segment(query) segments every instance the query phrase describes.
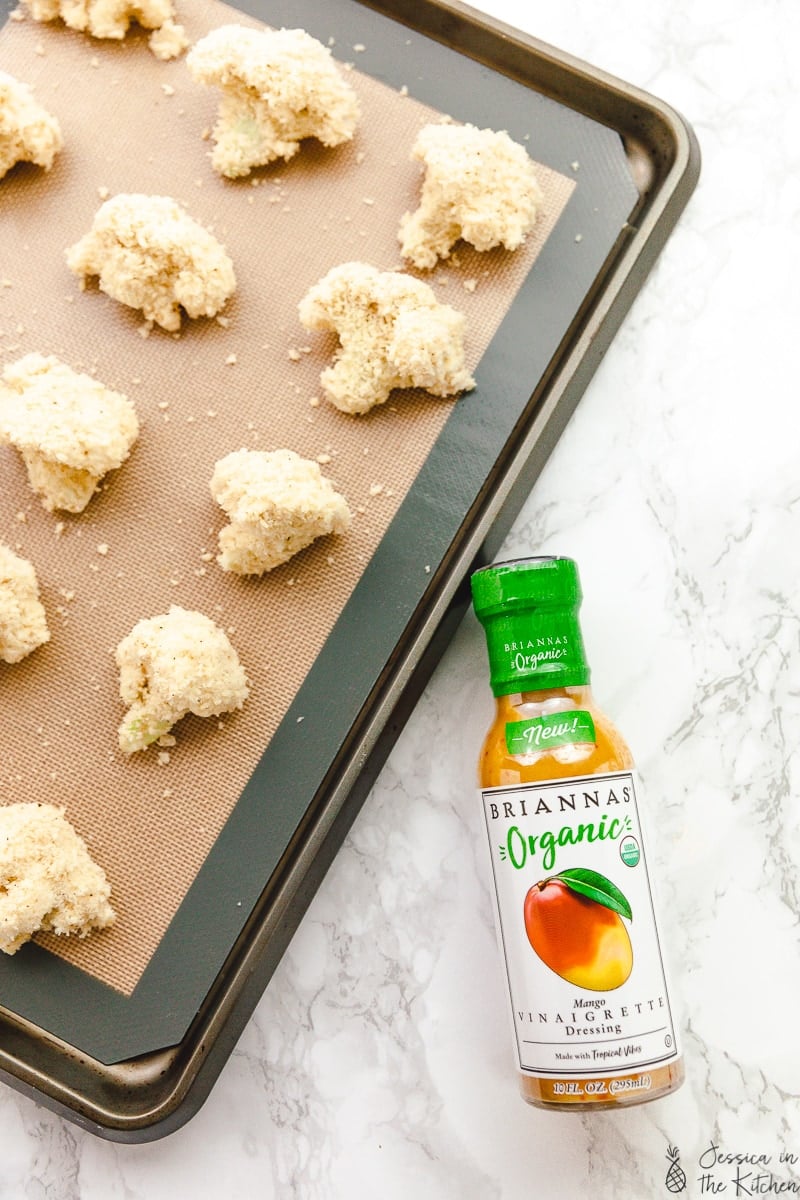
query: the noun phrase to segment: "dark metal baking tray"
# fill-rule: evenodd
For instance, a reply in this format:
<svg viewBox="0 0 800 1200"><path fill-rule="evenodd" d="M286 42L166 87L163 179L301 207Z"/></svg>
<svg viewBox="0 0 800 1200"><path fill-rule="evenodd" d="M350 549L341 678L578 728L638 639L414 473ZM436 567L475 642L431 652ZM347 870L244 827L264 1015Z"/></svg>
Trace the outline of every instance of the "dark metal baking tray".
<svg viewBox="0 0 800 1200"><path fill-rule="evenodd" d="M20 970L12 960L0 963L0 1078L89 1130L116 1141L141 1142L168 1134L190 1118L206 1097L269 979L428 677L466 607L468 571L495 553L693 190L699 173L699 152L691 127L667 104L461 4L422 0L248 0L239 7L273 26L302 26L321 40L369 47L358 68L453 117L519 135L534 127L533 157L568 176L579 166L581 181L478 367L476 391L459 402L353 595L133 994L125 998L49 953L36 949ZM300 730L296 714L316 713L313 755L301 750L309 729ZM234 879L241 904L225 919L218 901ZM13 4L0 0L0 23ZM421 581L420 561L432 568Z"/></svg>

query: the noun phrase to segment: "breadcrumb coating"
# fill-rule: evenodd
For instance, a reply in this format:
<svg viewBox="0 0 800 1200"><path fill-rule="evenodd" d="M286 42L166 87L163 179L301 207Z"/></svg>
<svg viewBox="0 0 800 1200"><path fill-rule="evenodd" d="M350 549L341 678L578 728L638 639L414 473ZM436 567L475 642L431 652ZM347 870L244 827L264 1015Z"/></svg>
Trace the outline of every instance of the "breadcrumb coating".
<svg viewBox="0 0 800 1200"><path fill-rule="evenodd" d="M420 387L437 396L451 396L476 386L465 367L463 342L465 322L464 314L438 301L429 285L402 272L382 272L363 262L349 262L333 268L320 282L313 286L299 304L299 317L305 328L337 332L341 345L333 364L321 373L320 381L333 405L346 413L361 414L386 401L393 388Z"/></svg>
<svg viewBox="0 0 800 1200"><path fill-rule="evenodd" d="M177 58L188 47L190 43L183 26L168 19L157 29L153 31L148 40L149 47L155 57L162 61L167 61Z"/></svg>
<svg viewBox="0 0 800 1200"><path fill-rule="evenodd" d="M255 167L295 156L303 139L314 137L329 148L351 140L360 114L355 92L343 79L329 49L301 29L256 30L233 24L217 28L197 42L185 60L194 78L203 84L220 87L222 94L218 117L212 133L215 144L211 159L214 169L230 179L246 175Z"/></svg>
<svg viewBox="0 0 800 1200"><path fill-rule="evenodd" d="M111 890L104 871L92 859L85 843L64 815L64 808L42 803L16 803L0 807L0 950L11 956L38 931L47 931L61 936L72 935L84 938L93 930L106 928L114 922L115 914L109 902Z"/></svg>
<svg viewBox="0 0 800 1200"><path fill-rule="evenodd" d="M0 71L0 180L18 162L30 162L47 170L51 169L56 155L63 145L63 140L59 122L35 100L30 87L4 71Z"/></svg>
<svg viewBox="0 0 800 1200"><path fill-rule="evenodd" d="M127 458L140 430L133 404L122 394L108 388L91 376L76 372L55 357L32 353L5 367L0 385L0 443L7 442L20 451L26 466L31 487L41 497L44 507L78 513L87 506L101 479L108 471L118 468Z"/></svg>
<svg viewBox="0 0 800 1200"><path fill-rule="evenodd" d="M130 307L141 310L146 318L173 333L181 328L181 307L190 318L216 316L234 292L236 283L233 265L224 248L211 233L190 217L182 207L171 197L123 193L106 200L97 211L90 231L67 251L67 265L80 278L99 276L99 287L113 298Z"/></svg>
<svg viewBox="0 0 800 1200"><path fill-rule="evenodd" d="M412 157L424 163L425 171L419 209L401 217L399 236L403 256L419 269L431 269L441 259L447 259L454 244L461 238L482 252L500 246L513 251L523 244L543 202L533 163L524 148L512 140L506 132L445 123L427 125L420 131L412 150Z"/></svg>
<svg viewBox="0 0 800 1200"><path fill-rule="evenodd" d="M15 554L0 541L0 659L9 664L17 663L50 638L44 607L40 602L37 575L31 562Z"/></svg>
<svg viewBox="0 0 800 1200"><path fill-rule="evenodd" d="M32 17L38 22L48 22L60 19L71 29L88 34L99 39L122 40L134 22L145 30L166 31L161 39L150 39L150 47L156 56L163 59L176 57L188 44L183 28L175 23L175 11L172 0L23 0Z"/></svg>
<svg viewBox="0 0 800 1200"><path fill-rule="evenodd" d="M172 605L167 614L140 620L118 646L116 652L121 700L129 707L119 730L119 746L127 754L142 750L164 735L186 714L208 717L242 707L249 694L248 682L235 650L223 630L204 614Z"/></svg>
<svg viewBox="0 0 800 1200"><path fill-rule="evenodd" d="M269 452L244 449L227 455L216 464L210 485L212 496L228 515L230 522L220 533L218 562L223 570L241 574L264 574L287 560L321 536L344 533L350 526L351 514L346 501L323 476L318 463L303 458L287 448Z"/></svg>

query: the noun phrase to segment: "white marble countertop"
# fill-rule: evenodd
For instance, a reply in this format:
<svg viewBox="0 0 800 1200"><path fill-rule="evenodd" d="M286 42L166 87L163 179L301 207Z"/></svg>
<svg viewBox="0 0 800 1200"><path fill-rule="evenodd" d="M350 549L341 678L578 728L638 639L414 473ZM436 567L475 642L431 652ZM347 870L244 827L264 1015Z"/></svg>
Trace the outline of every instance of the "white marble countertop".
<svg viewBox="0 0 800 1200"><path fill-rule="evenodd" d="M673 1096L626 1112L566 1117L526 1107L516 1092L474 785L474 758L491 711L482 631L468 615L424 694L206 1105L182 1130L157 1143L124 1147L99 1140L8 1089L0 1087L0 1197L58 1200L303 1197L309 1200L464 1200L666 1196L667 1146L678 1146L690 1196L800 1193L800 1035L797 1028L800 825L798 818L800 500L794 358L800 314L793 268L800 260L800 91L795 80L800 8L789 0L617 0L613 3L482 0L484 10L657 95L681 111L695 127L705 159L700 185L517 521L503 555L557 552L577 557L585 589L583 624L597 696L634 748L647 797L653 858L686 1051L687 1083ZM725 1156L766 1156L761 1166L725 1160Z"/></svg>

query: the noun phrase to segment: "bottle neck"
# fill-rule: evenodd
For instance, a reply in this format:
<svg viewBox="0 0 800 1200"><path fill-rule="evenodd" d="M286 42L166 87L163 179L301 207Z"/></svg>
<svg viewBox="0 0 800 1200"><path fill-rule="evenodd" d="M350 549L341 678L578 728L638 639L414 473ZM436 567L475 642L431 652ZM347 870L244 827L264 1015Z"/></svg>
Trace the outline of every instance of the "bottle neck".
<svg viewBox="0 0 800 1200"><path fill-rule="evenodd" d="M589 685L578 685L561 688L547 688L498 696L496 700L496 724L504 729L503 742L509 756L527 761L530 755L556 754L560 761L575 761L574 746L579 744L583 748L580 757L585 757L587 748L597 744L596 709ZM563 759L566 747L567 759Z"/></svg>
<svg viewBox="0 0 800 1200"><path fill-rule="evenodd" d="M578 707L594 707L594 698L590 684L584 684L565 687L553 687L499 694L495 698L497 713L505 719L516 719L522 716L537 715L540 710L556 712L562 709Z"/></svg>

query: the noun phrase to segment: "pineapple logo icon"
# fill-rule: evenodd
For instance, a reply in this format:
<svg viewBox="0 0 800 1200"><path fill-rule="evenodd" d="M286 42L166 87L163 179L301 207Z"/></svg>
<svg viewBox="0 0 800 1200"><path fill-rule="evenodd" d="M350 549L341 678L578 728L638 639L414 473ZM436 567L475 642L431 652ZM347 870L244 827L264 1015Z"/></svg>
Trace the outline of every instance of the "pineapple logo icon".
<svg viewBox="0 0 800 1200"><path fill-rule="evenodd" d="M665 1182L667 1189L670 1193L677 1194L684 1191L687 1185L687 1181L685 1173L681 1167L679 1161L679 1151L677 1147L669 1146L667 1152L667 1156L670 1163L666 1176Z"/></svg>

